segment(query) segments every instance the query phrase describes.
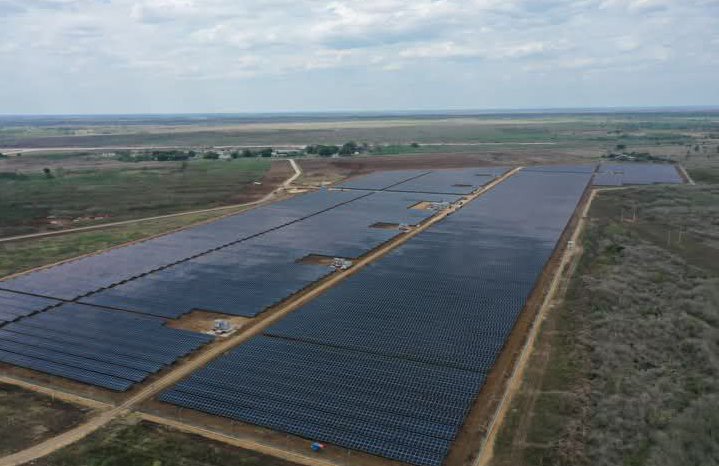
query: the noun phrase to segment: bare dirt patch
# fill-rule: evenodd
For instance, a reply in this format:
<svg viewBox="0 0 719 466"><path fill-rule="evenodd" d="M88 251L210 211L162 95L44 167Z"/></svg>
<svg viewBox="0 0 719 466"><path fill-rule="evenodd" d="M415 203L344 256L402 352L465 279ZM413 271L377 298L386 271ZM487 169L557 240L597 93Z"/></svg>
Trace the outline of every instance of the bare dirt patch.
<svg viewBox="0 0 719 466"><path fill-rule="evenodd" d="M43 441L75 426L88 417L92 410L52 398L48 396L8 384L0 384L0 442L0 455L6 455L23 449L36 443Z"/></svg>
<svg viewBox="0 0 719 466"><path fill-rule="evenodd" d="M199 310L195 310L177 319L168 321L166 325L167 327L205 333L209 332L213 329L215 320L219 319L228 321L232 326L235 331L241 330L246 323L252 319L249 318Z"/></svg>
<svg viewBox="0 0 719 466"><path fill-rule="evenodd" d="M400 224L394 223L381 222L377 222L369 226L372 227L370 228L389 230L399 230L400 228Z"/></svg>

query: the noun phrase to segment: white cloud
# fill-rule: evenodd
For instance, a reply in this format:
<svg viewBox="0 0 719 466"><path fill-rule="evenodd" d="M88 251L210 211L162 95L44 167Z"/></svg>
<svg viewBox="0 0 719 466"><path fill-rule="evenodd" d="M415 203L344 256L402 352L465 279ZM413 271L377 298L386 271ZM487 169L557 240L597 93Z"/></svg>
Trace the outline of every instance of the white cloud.
<svg viewBox="0 0 719 466"><path fill-rule="evenodd" d="M474 81L481 88L534 85L539 72L558 82L572 83L574 70L599 77L633 72L649 83L657 76L669 77L700 64L704 73L717 75L719 31L714 23L719 14L719 0L337 0L329 3L305 0L0 0L0 68L14 70L14 77L0 77L0 102L36 102L42 107L43 79L56 81L57 87L47 86L48 93L93 82L105 90L131 84L149 89L193 89L202 94L207 91L199 81L216 83L215 88L239 86L253 98L264 93L269 101L279 101L281 95L268 88L273 81L328 95L324 103L345 102L329 95L329 90L314 87L318 79L334 80L328 89L351 100L357 86L385 82L385 88L366 94L374 107L389 108L397 96L420 80L440 98L449 86L457 92ZM620 78L609 87L623 88ZM507 90L507 100L516 94ZM362 75L371 81L358 81Z"/></svg>

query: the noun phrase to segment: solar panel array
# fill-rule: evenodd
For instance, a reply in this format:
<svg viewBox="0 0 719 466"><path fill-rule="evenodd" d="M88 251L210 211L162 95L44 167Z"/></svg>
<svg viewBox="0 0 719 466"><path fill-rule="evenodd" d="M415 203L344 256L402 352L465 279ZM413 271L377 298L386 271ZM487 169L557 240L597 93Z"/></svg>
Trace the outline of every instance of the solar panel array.
<svg viewBox="0 0 719 466"><path fill-rule="evenodd" d="M52 306L60 304L60 301L52 299L39 297L0 290L0 326L8 322L11 322L17 319L46 309Z"/></svg>
<svg viewBox="0 0 719 466"><path fill-rule="evenodd" d="M223 248L82 298L81 302L110 307L170 318L175 318L195 309L252 317L331 273L333 269L323 265L299 264L298 260L311 254L333 257L355 258L402 233L399 229L389 230L370 228L373 223L382 222L414 224L424 221L434 212L408 208L421 201L455 201L457 196L378 192L374 193L306 219Z"/></svg>
<svg viewBox="0 0 719 466"><path fill-rule="evenodd" d="M0 328L0 362L22 367L117 391L124 391L183 356L212 340L211 336L193 332L165 327L163 319L154 319L73 303L61 305L8 324Z"/></svg>
<svg viewBox="0 0 719 466"><path fill-rule="evenodd" d="M490 167L486 168L437 170L387 188L388 191L459 194L468 194L487 184L508 171L508 169L503 167Z"/></svg>
<svg viewBox="0 0 719 466"><path fill-rule="evenodd" d="M348 189L373 190L383 190L392 186L429 173L427 170L398 170L394 171L385 171L375 172L348 180L338 185L337 187Z"/></svg>
<svg viewBox="0 0 719 466"><path fill-rule="evenodd" d="M582 173L594 173L597 168L597 164L557 164L555 165L531 165L524 168L523 171L552 172Z"/></svg>
<svg viewBox="0 0 719 466"><path fill-rule="evenodd" d="M359 192L331 192L323 190L264 207L251 210L240 215L230 216L220 220L124 247L114 249L95 255L68 262L26 275L0 282L0 289L15 291L71 300L191 258L303 219L367 194Z"/></svg>
<svg viewBox="0 0 719 466"><path fill-rule="evenodd" d="M445 169L428 171L414 170L409 170L378 172L356 178L338 185L339 188L362 190L378 190L404 192L445 194L453 194L457 195L468 194L487 184L508 171L507 167L481 167L479 168Z"/></svg>
<svg viewBox="0 0 719 466"><path fill-rule="evenodd" d="M196 308L233 315L254 316L332 272L331 267L296 262L309 254L351 258L361 255L401 233L399 229L389 230L370 227L377 222L416 224L426 220L434 212L408 208L421 201L455 201L457 196L376 192L347 192L322 190L182 231L77 260L0 282L0 325L8 321L0 333L0 361L115 390L124 390L211 339L207 335L164 328L166 318L176 318ZM150 359L151 364L136 362L133 358ZM162 355L161 361L151 358L153 352Z"/></svg>
<svg viewBox="0 0 719 466"><path fill-rule="evenodd" d="M602 163L593 182L594 185L605 186L641 185L652 184L682 184L684 181L675 166L671 164L634 163L616 164L606 164Z"/></svg>
<svg viewBox="0 0 719 466"><path fill-rule="evenodd" d="M232 351L161 395L162 401L423 466L440 465L537 280L591 178L591 173L549 172L520 172L464 207L275 324L262 335Z"/></svg>

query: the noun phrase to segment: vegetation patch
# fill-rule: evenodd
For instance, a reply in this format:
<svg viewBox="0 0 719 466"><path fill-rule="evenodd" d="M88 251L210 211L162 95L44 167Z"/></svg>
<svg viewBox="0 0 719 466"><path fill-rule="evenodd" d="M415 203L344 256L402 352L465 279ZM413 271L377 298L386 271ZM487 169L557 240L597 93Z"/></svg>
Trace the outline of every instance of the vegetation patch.
<svg viewBox="0 0 719 466"><path fill-rule="evenodd" d="M241 198L243 188L253 182L261 180L271 163L262 159L218 161L201 160L157 167L145 167L86 171L44 170L37 173L6 173L0 176L0 219L0 237L33 232L46 229L56 229L112 221L117 221L211 207L235 203Z"/></svg>
<svg viewBox="0 0 719 466"><path fill-rule="evenodd" d="M177 466L181 465L194 466L296 466L292 463L197 436L180 432L155 424L143 421L138 422L131 419L113 423L81 441L34 462L38 466Z"/></svg>

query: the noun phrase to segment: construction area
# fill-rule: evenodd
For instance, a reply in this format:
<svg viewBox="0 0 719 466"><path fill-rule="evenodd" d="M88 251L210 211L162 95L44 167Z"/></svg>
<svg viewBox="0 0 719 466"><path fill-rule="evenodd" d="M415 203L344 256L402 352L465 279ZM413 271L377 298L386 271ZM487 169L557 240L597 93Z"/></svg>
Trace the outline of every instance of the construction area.
<svg viewBox="0 0 719 466"><path fill-rule="evenodd" d="M0 459L0 465L18 465L33 461L81 439L127 414L300 464L455 466L482 464L521 369L543 311L567 265L595 189L659 183L679 184L691 181L672 164L599 164L464 167L451 169L408 169L373 172L186 229L0 279L0 381L38 390L94 410L69 430Z"/></svg>

